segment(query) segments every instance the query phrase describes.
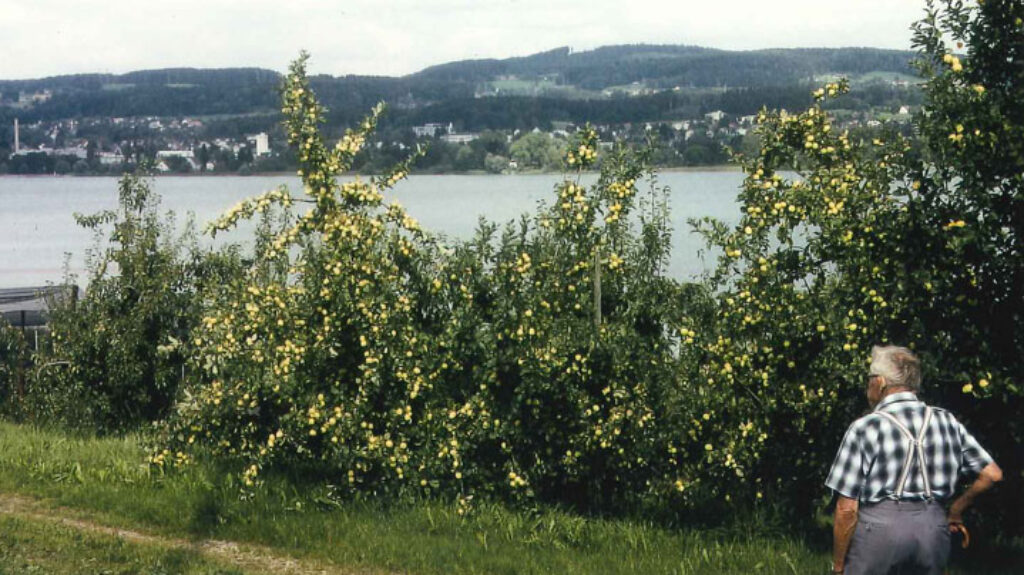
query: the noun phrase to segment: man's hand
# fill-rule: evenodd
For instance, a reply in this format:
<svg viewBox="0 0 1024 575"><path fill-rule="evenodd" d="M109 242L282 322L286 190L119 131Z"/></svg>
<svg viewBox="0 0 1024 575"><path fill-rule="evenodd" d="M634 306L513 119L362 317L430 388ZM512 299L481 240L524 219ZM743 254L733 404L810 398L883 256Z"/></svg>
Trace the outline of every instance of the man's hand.
<svg viewBox="0 0 1024 575"><path fill-rule="evenodd" d="M949 521L949 530L951 535L960 534L962 538L961 547L965 549L970 545L970 535L965 525L960 521L955 521L951 519Z"/></svg>
<svg viewBox="0 0 1024 575"><path fill-rule="evenodd" d="M990 489L996 483L1002 480L1002 472L998 465L992 462L982 469L978 477L965 492L952 503L947 515L950 533L954 534L958 533L962 535L962 548L968 548L970 541L970 535L963 522L963 513L970 507L977 496Z"/></svg>
<svg viewBox="0 0 1024 575"><path fill-rule="evenodd" d="M859 505L858 500L839 495L835 511L834 528L833 573L842 573L845 567L845 560L856 525Z"/></svg>

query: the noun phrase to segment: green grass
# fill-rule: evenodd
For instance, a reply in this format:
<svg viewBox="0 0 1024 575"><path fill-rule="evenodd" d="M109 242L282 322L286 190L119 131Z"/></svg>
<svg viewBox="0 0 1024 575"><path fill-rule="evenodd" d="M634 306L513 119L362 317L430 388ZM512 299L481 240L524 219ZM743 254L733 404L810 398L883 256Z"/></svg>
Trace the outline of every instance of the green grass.
<svg viewBox="0 0 1024 575"><path fill-rule="evenodd" d="M876 83L889 84L895 81L905 82L911 85L917 84L922 81L920 77L897 72L877 71L874 71L862 74L840 74L836 73L828 74L815 75L812 81L818 84L822 84L828 82L834 82L844 77L848 77L853 87L859 87Z"/></svg>
<svg viewBox="0 0 1024 575"><path fill-rule="evenodd" d="M220 565L204 558L197 551L130 542L114 536L85 533L72 527L0 515L0 575L38 574L57 575L144 573L153 574L226 575L230 574L243 575L245 571Z"/></svg>
<svg viewBox="0 0 1024 575"><path fill-rule="evenodd" d="M634 96L650 88L645 82L638 82L634 84L628 84L607 86L602 89L602 94L605 92L619 92Z"/></svg>
<svg viewBox="0 0 1024 575"><path fill-rule="evenodd" d="M852 79L853 83L857 85L864 85L874 83L883 83L888 84L895 81L905 82L912 85L922 82L921 78L916 76L895 72L874 71L859 75Z"/></svg>
<svg viewBox="0 0 1024 575"><path fill-rule="evenodd" d="M742 534L739 529L727 533L664 529L631 521L591 519L553 510L516 511L497 505L478 505L469 516L461 516L454 506L439 502L405 504L335 503L328 495L328 487L303 487L277 480L250 500L242 502L228 475L207 462L164 476L145 467L139 440L79 438L0 422L0 493L38 497L51 511L105 524L178 538L214 538L262 545L280 554L352 568L419 574L600 573L604 574L797 573L824 572L828 553L785 535ZM144 565L171 560L157 551L147 551L131 561ZM0 542L20 532L9 520L0 524Z"/></svg>
<svg viewBox="0 0 1024 575"><path fill-rule="evenodd" d="M493 87L500 90L504 93L515 94L534 94L542 90L557 87L557 83L550 79L503 79L490 82Z"/></svg>
<svg viewBox="0 0 1024 575"><path fill-rule="evenodd" d="M539 79L508 79L494 80L486 83L487 88L500 90L500 94L504 96L516 95L521 96L539 96L544 95L561 97L571 99L589 99L602 97L600 92L585 90L573 85L560 85L550 78L541 78Z"/></svg>

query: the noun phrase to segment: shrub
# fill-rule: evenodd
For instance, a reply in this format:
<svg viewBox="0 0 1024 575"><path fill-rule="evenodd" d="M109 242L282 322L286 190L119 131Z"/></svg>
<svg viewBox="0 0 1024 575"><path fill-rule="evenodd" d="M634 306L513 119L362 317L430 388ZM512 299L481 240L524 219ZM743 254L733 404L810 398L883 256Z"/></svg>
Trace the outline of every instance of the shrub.
<svg viewBox="0 0 1024 575"><path fill-rule="evenodd" d="M237 205L214 225L215 232L275 205L308 202L310 210L277 235L262 257L284 264L288 270L271 278L253 273L224 287L193 334L195 377L166 432L167 444L153 456L158 464L187 459L190 446L201 446L242 463L244 480L252 485L268 467L312 470L349 493L487 494L515 499L543 499L604 508L682 488L674 469L687 450L667 426L684 400L675 393L673 349L664 325L678 302L674 283L659 275L667 259L668 234L663 199L653 193L647 211L632 218L644 161L622 148L606 160L597 185L580 186L578 176L596 160L596 132L586 129L565 159L576 173L557 187L553 203L498 234L498 226L483 223L476 240L448 247L424 231L396 204L383 206L383 193L409 172L405 163L385 177L339 183L335 177L349 166L376 123L380 110L329 148L317 129L323 112L308 89L304 56L294 64L283 89L290 144L296 147L307 197L295 198L283 188Z"/></svg>
<svg viewBox="0 0 1024 575"><path fill-rule="evenodd" d="M121 178L118 210L77 217L78 223L100 235L105 226L111 225L110 246L92 253L88 262L89 270L88 287L80 299L64 298L52 302L49 319L53 346L36 359L37 365L53 363L59 367L36 371L36 376L30 381L21 417L31 420L57 422L102 432L120 431L163 418L172 406L183 371L186 352L182 344L199 315L195 296L199 267L187 259L196 256L186 237L171 240L173 218L162 220L157 210L157 200L145 179L130 174Z"/></svg>

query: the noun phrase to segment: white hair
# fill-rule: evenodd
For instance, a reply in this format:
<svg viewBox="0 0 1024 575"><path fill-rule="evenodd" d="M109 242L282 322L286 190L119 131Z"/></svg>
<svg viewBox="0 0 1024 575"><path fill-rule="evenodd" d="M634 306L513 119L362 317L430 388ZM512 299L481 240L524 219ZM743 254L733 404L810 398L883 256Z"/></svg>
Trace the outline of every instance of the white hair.
<svg viewBox="0 0 1024 575"><path fill-rule="evenodd" d="M905 387L915 392L921 391L921 372L920 361L914 353L905 347L895 346L873 346L871 352L870 374L883 377L886 383L885 387Z"/></svg>

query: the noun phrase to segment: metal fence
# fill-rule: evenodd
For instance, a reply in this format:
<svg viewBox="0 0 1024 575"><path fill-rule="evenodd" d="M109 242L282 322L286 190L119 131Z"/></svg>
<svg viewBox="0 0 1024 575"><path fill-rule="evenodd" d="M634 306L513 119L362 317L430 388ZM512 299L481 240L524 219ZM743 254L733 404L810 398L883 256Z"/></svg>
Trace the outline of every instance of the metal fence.
<svg viewBox="0 0 1024 575"><path fill-rule="evenodd" d="M21 330L27 341L31 342L35 350L39 349L41 337L44 341L49 331L47 326L48 312L53 302L66 298L77 301L79 287L74 285L29 287L15 288L0 288L0 315L13 327Z"/></svg>

